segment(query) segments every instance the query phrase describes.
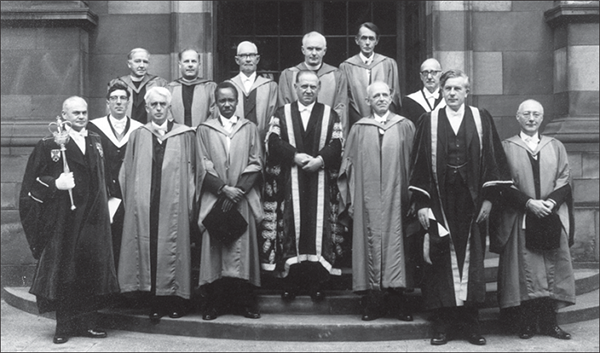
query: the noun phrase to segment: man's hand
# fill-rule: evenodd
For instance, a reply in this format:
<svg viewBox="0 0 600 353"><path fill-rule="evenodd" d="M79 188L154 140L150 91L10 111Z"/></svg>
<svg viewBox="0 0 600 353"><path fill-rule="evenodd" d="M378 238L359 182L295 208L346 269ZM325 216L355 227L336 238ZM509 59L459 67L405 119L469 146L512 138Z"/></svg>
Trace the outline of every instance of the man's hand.
<svg viewBox="0 0 600 353"><path fill-rule="evenodd" d="M424 229L428 230L430 225L429 218L429 212L430 208L422 208L418 210L418 218L420 223L423 227Z"/></svg>
<svg viewBox="0 0 600 353"><path fill-rule="evenodd" d="M309 155L305 153L296 153L294 157L294 162L297 166L302 167L312 159L312 156Z"/></svg>
<svg viewBox="0 0 600 353"><path fill-rule="evenodd" d="M527 204L527 209L532 213L539 218L542 218L548 216L552 211L553 206L551 202L550 201L538 200L531 199Z"/></svg>
<svg viewBox="0 0 600 353"><path fill-rule="evenodd" d="M60 190L66 190L73 189L75 185L73 174L74 173L70 172L68 173L61 173L59 177L55 181L56 188Z"/></svg>
<svg viewBox="0 0 600 353"><path fill-rule="evenodd" d="M222 207L222 211L224 212L228 212L236 205L230 199L226 198L223 201Z"/></svg>
<svg viewBox="0 0 600 353"><path fill-rule="evenodd" d="M228 200L232 201L235 205L236 204L244 197L244 192L240 189L236 187L233 187L225 185L222 189L223 194L224 193Z"/></svg>
<svg viewBox="0 0 600 353"><path fill-rule="evenodd" d="M477 218L475 223L479 223L484 221L488 219L492 208L492 202L488 200L484 200L483 202Z"/></svg>
<svg viewBox="0 0 600 353"><path fill-rule="evenodd" d="M323 165L323 162L321 158L314 158L310 157L310 160L301 168L305 171L310 172L315 172L319 170Z"/></svg>

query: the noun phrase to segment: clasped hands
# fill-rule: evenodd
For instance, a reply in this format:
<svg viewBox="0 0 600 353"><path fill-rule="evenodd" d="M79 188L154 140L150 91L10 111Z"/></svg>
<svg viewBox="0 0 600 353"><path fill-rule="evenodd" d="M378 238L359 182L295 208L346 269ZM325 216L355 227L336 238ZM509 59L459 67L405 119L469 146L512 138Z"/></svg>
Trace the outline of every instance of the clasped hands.
<svg viewBox="0 0 600 353"><path fill-rule="evenodd" d="M230 211L237 203L241 201L245 194L243 190L239 188L226 185L222 187L222 192L226 197L223 202L222 209L225 213L226 212Z"/></svg>
<svg viewBox="0 0 600 353"><path fill-rule="evenodd" d="M476 220L476 224L482 222L488 219L492 208L492 203L488 200L484 200L481 207ZM429 218L429 208L422 208L418 210L418 218L420 223L424 229L428 229L430 225Z"/></svg>
<svg viewBox="0 0 600 353"><path fill-rule="evenodd" d="M310 172L315 172L319 170L323 166L323 162L321 158L317 157L312 157L311 155L304 153L297 153L294 157L294 163L305 171Z"/></svg>
<svg viewBox="0 0 600 353"><path fill-rule="evenodd" d="M534 215L539 218L547 217L552 211L554 207L554 203L548 200L541 200L531 199L526 203L526 208Z"/></svg>

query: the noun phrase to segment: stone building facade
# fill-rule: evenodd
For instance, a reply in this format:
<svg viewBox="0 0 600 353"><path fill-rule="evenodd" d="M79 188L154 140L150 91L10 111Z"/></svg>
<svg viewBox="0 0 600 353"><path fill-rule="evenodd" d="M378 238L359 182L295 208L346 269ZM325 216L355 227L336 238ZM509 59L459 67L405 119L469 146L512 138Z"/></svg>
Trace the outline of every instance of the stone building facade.
<svg viewBox="0 0 600 353"><path fill-rule="evenodd" d="M232 77L237 69L233 60L236 44L245 39L257 43L261 57L259 72L277 78L280 71L303 60L300 50L302 34L316 29L327 37L329 47L324 61L337 66L346 58L359 52L353 37L360 23L371 20L381 28L382 36L376 51L395 58L398 62L402 94L407 94L419 88L418 66L427 57L437 57L444 69L457 68L466 71L473 81L469 103L488 109L493 114L502 139L518 132L515 114L518 104L527 97L539 100L545 107L544 133L558 138L567 146L573 175L576 206L576 241L572 249L574 260L582 266L599 266L599 22L598 1L401 1L355 2L285 1L1 1L1 236L2 285L28 284L35 263L28 250L18 215L18 193L27 158L34 144L42 137L48 135L47 124L59 114L62 101L72 95L80 95L88 101L90 119L104 115L106 86L109 80L127 73L126 57L131 48L142 47L151 51L150 72L170 80L178 78L177 53L184 48L196 48L201 54L201 76L218 81Z"/></svg>

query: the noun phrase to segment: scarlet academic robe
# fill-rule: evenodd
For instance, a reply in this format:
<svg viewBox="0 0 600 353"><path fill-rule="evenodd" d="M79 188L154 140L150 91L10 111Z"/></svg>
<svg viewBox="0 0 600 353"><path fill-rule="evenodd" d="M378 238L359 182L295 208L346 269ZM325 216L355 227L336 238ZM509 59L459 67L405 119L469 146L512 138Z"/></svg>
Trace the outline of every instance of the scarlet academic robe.
<svg viewBox="0 0 600 353"><path fill-rule="evenodd" d="M519 136L513 136L503 142L515 188L524 196L521 200L551 198L557 202L557 212L562 224L562 230L559 249L532 251L525 247L525 231L524 227L525 205L521 203L517 206L507 206L498 210L498 217L493 230L494 237L490 238L490 250L500 254L498 273L498 301L501 308L517 306L526 300L547 297L558 301L560 307L575 304L575 283L569 247L573 240L574 225L572 221L572 205L570 191L564 201L555 196L558 190L566 187L570 190L570 173L567 153L562 143L553 138L542 135L536 151L531 151ZM540 197L536 198L535 181L529 154L538 154L539 167Z"/></svg>
<svg viewBox="0 0 600 353"><path fill-rule="evenodd" d="M392 112L399 113L400 109L400 98L401 98L397 63L395 60L380 54L375 53L372 62L368 66L363 62L358 54L345 60L339 68L344 74L347 85L347 119L348 121L344 128L346 132L354 123L362 118L371 115L371 110L364 99L367 95L366 90L369 84L365 68L371 70L371 78L370 82L383 81L389 86L392 91L392 102L390 108Z"/></svg>
<svg viewBox="0 0 600 353"><path fill-rule="evenodd" d="M184 108L182 94L182 85L190 85L194 87L191 109L192 118L191 127L195 128L201 123L210 118L212 114L216 112L214 92L217 85L215 82L199 78L190 83L185 82L181 78L169 83L167 87L172 92L171 111L171 115L174 121L179 124L184 124Z"/></svg>
<svg viewBox="0 0 600 353"><path fill-rule="evenodd" d="M19 209L24 231L34 257L38 260L30 292L36 296L40 312L55 311L57 302L69 298L80 298L83 304L88 297L90 304L93 297L115 293L119 291L114 265L103 160L103 152L99 135L89 131L87 139L85 156L71 138L66 145L66 159L75 180L75 186L72 190L76 210L72 210L68 191L57 189L55 185L56 180L64 170L60 146L51 138L42 139L35 147L28 161L21 188Z"/></svg>
<svg viewBox="0 0 600 353"><path fill-rule="evenodd" d="M342 127L336 113L328 106L319 103L315 103L305 132L298 107L298 101L279 108L272 119L267 137L268 144L267 159L270 165L279 170L277 188L282 191L266 190L265 198L271 200L264 208L271 211L265 214L266 221L261 246L263 253L262 264L264 270L276 270L279 276L287 276L290 266L305 261L320 263L328 273L339 274L340 269L333 269L335 258L338 254L339 230L337 224L337 185L335 181L341 160L342 144ZM313 173L305 172L293 162L295 153L306 153L314 157L322 156L325 167Z"/></svg>
<svg viewBox="0 0 600 353"><path fill-rule="evenodd" d="M318 102L332 107L338 116L344 128L344 135L348 132L346 115L347 109L347 97L346 78L339 69L323 62L322 65L316 73L319 78L321 85L317 99ZM297 101L298 99L294 85L298 72L302 70L310 70L304 62L295 66L285 69L281 74L279 82L279 107Z"/></svg>
<svg viewBox="0 0 600 353"><path fill-rule="evenodd" d="M433 107L426 98L423 89L412 93L408 95L402 99L401 114L410 120L416 125L418 123L418 119L425 113L430 112L437 107L442 108L446 106L445 101L443 97L441 92L439 92L439 96L434 102Z"/></svg>
<svg viewBox="0 0 600 353"><path fill-rule="evenodd" d="M244 86L242 79L242 72L230 80L235 86L238 92L238 102L235 114L239 117L244 117L244 107L245 97L248 97L252 91L256 91L255 98L255 112L260 139L260 141L264 141L270 119L273 115L277 106L278 86L276 82L271 79L260 76L257 75L255 80L250 89L250 92L246 92Z"/></svg>
<svg viewBox="0 0 600 353"><path fill-rule="evenodd" d="M247 222L248 226L246 232L229 246L225 246L217 240L213 239L202 223L213 207L218 199L214 193L210 192L204 187L201 196L198 224L202 233L202 250L200 268L200 285L211 283L223 277L229 277L243 279L256 286L260 286L260 271L257 225L263 218L259 184L255 183L250 189L246 190L244 198L236 205L237 209ZM197 132L197 139L201 144L207 172L219 179L227 185L235 187L243 176L250 173L261 173L263 164L261 143L256 125L243 118L239 118L231 133L227 133L219 119L210 119L199 126ZM230 146L228 151L227 144L229 139Z"/></svg>
<svg viewBox="0 0 600 353"><path fill-rule="evenodd" d="M512 185L505 155L491 116L486 110L466 106L462 124L466 130L467 153L466 180L470 197L474 205L466 247L466 252L461 277L458 267L457 256L452 234L443 235L444 231L450 231L446 217L446 212L441 200L446 193L445 189L447 154L446 132L439 128L441 119L447 119L445 109L436 110L423 116L417 128L413 153L413 168L408 189L413 192L413 198L425 200L425 204L432 209L434 221L430 216L430 225L424 246L430 262L425 264L423 271L424 282L422 286L425 308L430 309L459 306L483 302L485 298L484 253L486 232L475 221L485 195L494 195L491 188Z"/></svg>
<svg viewBox="0 0 600 353"><path fill-rule="evenodd" d="M354 291L379 290L386 288L412 287L412 278L407 272L405 249L405 240L404 223L409 204L408 185L411 153L415 129L414 124L404 117L391 113L383 126L372 117L360 119L352 128L346 143L338 180L342 203L340 210L346 209L353 219L352 273Z"/></svg>
<svg viewBox="0 0 600 353"><path fill-rule="evenodd" d="M204 173L202 161L198 161L198 145L192 128L175 123L172 129L161 138L165 147L161 178L158 232L156 296L175 295L189 299L191 292L190 225L193 215L194 197L197 185L201 185ZM125 206L125 217L118 276L122 292L143 291L151 291L150 226L150 200L152 179L153 139L160 136L153 130L152 123L148 123L131 134L119 178Z"/></svg>
<svg viewBox="0 0 600 353"><path fill-rule="evenodd" d="M147 123L147 114L145 108L144 94L152 87L167 87L168 82L163 78L150 74L146 74L137 88L133 81L132 82L130 75L121 76L110 81L108 87L119 81L127 86L130 93L130 101L127 108L126 115L131 118L138 121L143 124ZM138 94L138 98L136 100L134 93ZM109 113L108 108L107 109L107 113Z"/></svg>

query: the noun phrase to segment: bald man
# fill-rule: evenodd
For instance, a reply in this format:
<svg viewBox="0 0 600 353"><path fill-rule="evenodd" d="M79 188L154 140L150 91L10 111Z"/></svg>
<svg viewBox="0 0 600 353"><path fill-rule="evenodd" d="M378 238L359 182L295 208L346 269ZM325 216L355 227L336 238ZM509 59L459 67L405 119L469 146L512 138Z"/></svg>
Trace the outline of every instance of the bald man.
<svg viewBox="0 0 600 353"><path fill-rule="evenodd" d="M315 31L303 35L301 50L304 56L304 61L296 66L285 69L281 74L279 81L279 105L280 107L298 100L295 87L296 77L301 70L309 70L315 72L321 84L320 90L317 98L317 102L324 104L334 109L340 120L344 126L344 132L347 133L346 124L346 108L347 97L345 77L339 69L322 61L326 53L327 49L326 37L319 33Z"/></svg>
<svg viewBox="0 0 600 353"><path fill-rule="evenodd" d="M130 71L128 75L122 76L114 79L109 82L108 87L109 88L119 81L123 82L127 86L130 93L131 101L127 109L126 115L143 124L148 122L145 106L144 96L149 89L153 87L166 87L168 82L164 79L155 75L148 73L148 69L150 62L150 54L145 48L134 48L129 53L127 59L127 64Z"/></svg>
<svg viewBox="0 0 600 353"><path fill-rule="evenodd" d="M339 189L343 200L339 208L352 218L353 236L352 258L353 291L364 296L362 302L364 306L362 320L369 321L383 316L387 310L384 299L397 303L398 311L393 315L404 321L413 321L412 313L402 294L405 288L412 288L412 279L407 269L407 261L405 245L408 236L404 232L405 216L408 212L409 204L408 186L410 166L410 159L415 129L414 124L407 119L389 111L392 93L388 85L380 80L368 85L366 101L373 114L360 120L352 127L345 145L338 181Z"/></svg>
<svg viewBox="0 0 600 353"><path fill-rule="evenodd" d="M82 336L94 338L105 338L107 333L95 328L93 311L99 309L100 296L119 292L119 288L115 272L105 174L103 160L104 156L100 136L87 130L87 103L81 97L71 97L63 102L62 121L70 125L71 129L65 133L64 146L67 150L61 153L61 145L52 137L43 138L35 147L28 161L21 188L19 209L24 231L34 258L38 261L30 292L35 295L40 313L56 311L56 329L53 341L57 344L66 343L71 336ZM70 171L65 170L64 163L68 164Z"/></svg>
<svg viewBox="0 0 600 353"><path fill-rule="evenodd" d="M233 83L236 88L239 97L237 107L235 112L236 116L243 117L258 126L260 141L264 141L264 139L270 118L272 117L277 107L278 84L270 78L261 77L257 73L257 66L260 60L260 56L257 46L253 43L248 41L244 41L238 44L235 60L240 68L240 73L228 81Z"/></svg>
<svg viewBox="0 0 600 353"><path fill-rule="evenodd" d="M176 80L169 83L167 87L172 92L172 97L171 108L172 118L176 123L195 128L201 123L207 120L216 110L214 91L217 85L216 83L210 80L198 77L200 65L200 55L195 49L184 49L178 55L178 63L180 70L182 76Z"/></svg>
<svg viewBox="0 0 600 353"><path fill-rule="evenodd" d="M544 109L539 102L530 99L521 103L515 117L520 126L520 133L503 141L504 149L515 186L503 192L505 207L498 210L498 222L491 222L495 231L490 239L490 251L501 254L498 269L498 304L505 314L509 308L516 308L518 333L520 339L529 339L538 332L559 339L570 339L571 335L557 325L556 310L575 304L576 299L574 276L569 248L573 243L574 230L571 179L568 156L564 145L554 138L540 135L539 129L544 118ZM550 224L553 217L558 220L553 227L542 232L544 243L532 242L531 232L545 224Z"/></svg>
<svg viewBox="0 0 600 353"><path fill-rule="evenodd" d="M430 112L437 107L444 108L445 102L439 88L439 84L442 71L440 63L435 58L429 58L424 61L421 66L419 75L423 85L422 89L404 97L402 101L401 114L416 124L420 116L425 113Z"/></svg>

